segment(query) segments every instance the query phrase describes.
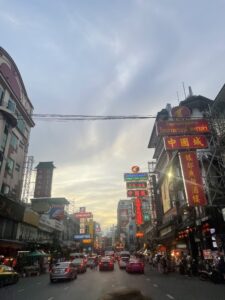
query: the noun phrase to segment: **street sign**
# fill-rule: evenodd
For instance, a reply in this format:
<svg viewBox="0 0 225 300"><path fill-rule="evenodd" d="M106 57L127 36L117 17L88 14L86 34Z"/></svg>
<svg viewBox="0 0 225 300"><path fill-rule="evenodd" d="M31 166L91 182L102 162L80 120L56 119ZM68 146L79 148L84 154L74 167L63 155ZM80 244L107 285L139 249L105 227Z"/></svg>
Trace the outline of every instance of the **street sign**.
<svg viewBox="0 0 225 300"><path fill-rule="evenodd" d="M84 218L92 218L93 216L91 212L77 212L79 213L74 213L75 218L79 218L77 219Z"/></svg>
<svg viewBox="0 0 225 300"><path fill-rule="evenodd" d="M88 234L81 234L77 235L74 235L74 240L75 240L90 239L90 235Z"/></svg>

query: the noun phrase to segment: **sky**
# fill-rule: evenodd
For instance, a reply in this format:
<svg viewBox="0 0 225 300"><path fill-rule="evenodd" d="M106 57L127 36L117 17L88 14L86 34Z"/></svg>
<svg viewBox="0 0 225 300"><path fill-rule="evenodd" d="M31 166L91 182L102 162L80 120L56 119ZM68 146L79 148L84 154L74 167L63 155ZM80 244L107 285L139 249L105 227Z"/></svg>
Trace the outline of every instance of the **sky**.
<svg viewBox="0 0 225 300"><path fill-rule="evenodd" d="M0 44L13 58L22 76L29 97L34 107L34 114L49 114L126 115L154 115L169 103L174 107L185 97L182 85L183 81L187 90L190 85L195 94L214 99L224 83L225 57L225 0L188 0L110 0L0 0ZM153 151L147 147L155 119L132 120L51 122L37 120L36 125L31 132L29 155L34 156L34 167L41 161L54 161L56 168L54 172L52 197L66 197L75 211L84 206L94 214L94 218L105 229L116 223L118 201L126 198L126 189L122 174L130 172L133 165L139 165L142 171L148 171L148 162L152 160Z"/></svg>

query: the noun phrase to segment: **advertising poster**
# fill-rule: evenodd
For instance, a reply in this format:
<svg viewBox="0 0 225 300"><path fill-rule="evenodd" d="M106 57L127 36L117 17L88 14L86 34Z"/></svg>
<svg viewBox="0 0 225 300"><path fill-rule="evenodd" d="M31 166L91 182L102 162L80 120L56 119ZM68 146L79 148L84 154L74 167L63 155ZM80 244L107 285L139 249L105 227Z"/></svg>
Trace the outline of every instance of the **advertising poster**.
<svg viewBox="0 0 225 300"><path fill-rule="evenodd" d="M62 205L55 205L51 207L49 211L49 217L50 219L54 219L59 220L59 221L64 219L64 206Z"/></svg>

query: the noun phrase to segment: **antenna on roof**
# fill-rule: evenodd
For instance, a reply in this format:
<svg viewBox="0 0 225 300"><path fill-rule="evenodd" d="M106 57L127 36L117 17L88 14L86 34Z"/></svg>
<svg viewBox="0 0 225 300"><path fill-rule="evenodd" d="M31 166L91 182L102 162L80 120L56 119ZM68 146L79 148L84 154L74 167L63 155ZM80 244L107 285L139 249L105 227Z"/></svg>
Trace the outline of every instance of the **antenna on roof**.
<svg viewBox="0 0 225 300"><path fill-rule="evenodd" d="M193 96L193 92L191 86L188 87L189 91L189 97Z"/></svg>
<svg viewBox="0 0 225 300"><path fill-rule="evenodd" d="M180 103L179 94L177 90L177 95L178 105Z"/></svg>
<svg viewBox="0 0 225 300"><path fill-rule="evenodd" d="M186 95L185 86L184 82L182 82L183 89L185 98L186 100Z"/></svg>

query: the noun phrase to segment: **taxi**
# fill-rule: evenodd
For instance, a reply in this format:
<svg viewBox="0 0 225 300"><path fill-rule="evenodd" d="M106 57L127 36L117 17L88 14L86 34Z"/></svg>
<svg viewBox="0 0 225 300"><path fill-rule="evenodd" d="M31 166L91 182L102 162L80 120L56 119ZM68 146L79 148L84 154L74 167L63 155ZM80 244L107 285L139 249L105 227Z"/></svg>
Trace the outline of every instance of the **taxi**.
<svg viewBox="0 0 225 300"><path fill-rule="evenodd" d="M19 279L19 274L11 267L4 265L0 265L0 287L6 285L10 284L17 283Z"/></svg>

